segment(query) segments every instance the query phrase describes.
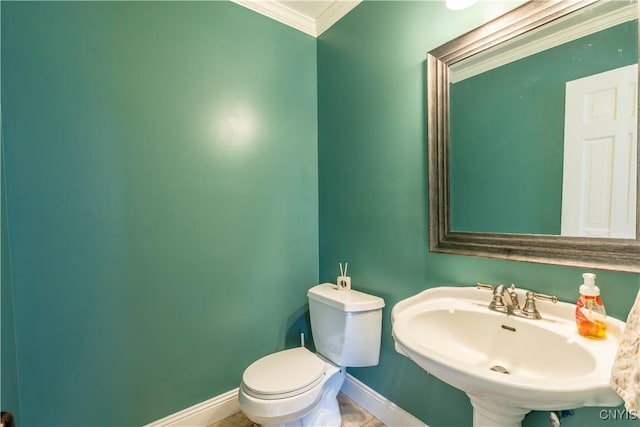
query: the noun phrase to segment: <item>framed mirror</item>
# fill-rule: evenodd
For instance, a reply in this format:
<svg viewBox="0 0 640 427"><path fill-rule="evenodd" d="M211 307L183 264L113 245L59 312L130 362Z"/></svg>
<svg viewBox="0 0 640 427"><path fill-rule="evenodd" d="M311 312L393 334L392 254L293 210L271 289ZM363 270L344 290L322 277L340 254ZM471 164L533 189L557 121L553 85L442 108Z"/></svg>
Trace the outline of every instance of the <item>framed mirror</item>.
<svg viewBox="0 0 640 427"><path fill-rule="evenodd" d="M640 208L638 162L638 4L636 0L610 1L587 0L550 2L534 0L429 52L427 56L427 74L430 250L436 252L633 272L640 272Z"/></svg>

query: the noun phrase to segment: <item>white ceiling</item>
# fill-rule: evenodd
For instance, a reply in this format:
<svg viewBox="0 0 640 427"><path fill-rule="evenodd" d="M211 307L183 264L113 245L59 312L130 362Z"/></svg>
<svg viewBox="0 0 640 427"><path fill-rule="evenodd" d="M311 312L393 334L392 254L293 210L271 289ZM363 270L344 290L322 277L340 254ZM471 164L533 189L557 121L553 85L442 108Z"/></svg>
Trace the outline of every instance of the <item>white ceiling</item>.
<svg viewBox="0 0 640 427"><path fill-rule="evenodd" d="M234 2L282 23L290 26L303 32L316 37L329 28L359 4L363 0L297 0L293 1L287 0L231 0Z"/></svg>

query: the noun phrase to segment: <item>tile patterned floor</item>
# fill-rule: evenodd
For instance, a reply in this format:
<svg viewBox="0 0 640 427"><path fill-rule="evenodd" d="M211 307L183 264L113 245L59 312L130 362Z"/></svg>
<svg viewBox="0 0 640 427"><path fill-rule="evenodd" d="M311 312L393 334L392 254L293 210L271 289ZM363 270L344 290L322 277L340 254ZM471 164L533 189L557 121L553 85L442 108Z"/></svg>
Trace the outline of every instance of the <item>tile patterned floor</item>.
<svg viewBox="0 0 640 427"><path fill-rule="evenodd" d="M338 393L338 401L342 418L342 427L386 427L383 423L342 393ZM258 427L258 425L246 418L242 412L239 412L208 427Z"/></svg>

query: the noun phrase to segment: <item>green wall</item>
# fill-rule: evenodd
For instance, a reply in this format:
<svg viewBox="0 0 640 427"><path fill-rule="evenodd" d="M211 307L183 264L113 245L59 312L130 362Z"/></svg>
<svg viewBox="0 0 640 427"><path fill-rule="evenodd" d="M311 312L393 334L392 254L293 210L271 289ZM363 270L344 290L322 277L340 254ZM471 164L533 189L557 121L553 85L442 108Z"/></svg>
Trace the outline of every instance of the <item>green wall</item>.
<svg viewBox="0 0 640 427"><path fill-rule="evenodd" d="M22 426L103 426L142 425L237 387L244 367L260 356L295 344L305 324L306 289L318 282L317 115L316 41L309 36L229 2L2 2L2 113L8 217ZM5 305L5 242L3 233L3 317Z"/></svg>
<svg viewBox="0 0 640 427"><path fill-rule="evenodd" d="M638 20L621 24L507 64L451 85L451 153L451 207L451 230L560 235L561 231L563 153L565 92L566 82L638 62Z"/></svg>
<svg viewBox="0 0 640 427"><path fill-rule="evenodd" d="M357 378L433 427L471 425L472 410L466 395L428 375L411 361L395 352L391 334L390 313L394 304L425 289L441 285L470 286L479 281L490 283L513 283L542 292L557 294L562 301L575 301L583 269L432 253L428 252L427 179L425 64L426 52L515 6L515 2L481 2L466 10L457 12L447 10L443 2L371 1L360 5L320 37L318 43L320 254L320 280L336 280L338 262L348 261L353 287L384 297L387 304L383 313L383 342L380 365L376 367L349 369ZM609 314L624 319L640 286L640 275L615 272L596 271ZM563 421L563 426L594 426L637 425L636 421L599 421L599 408L578 409L574 416ZM537 412L526 417L524 427L549 425L544 412Z"/></svg>
<svg viewBox="0 0 640 427"><path fill-rule="evenodd" d="M306 289L319 281L336 279L338 261L348 261L355 288L385 297L383 345L379 367L350 369L352 374L432 426L470 426L471 408L465 395L430 376L393 350L389 313L396 302L427 288L444 284L467 286L478 280L518 284L574 301L582 272L587 270L428 253L427 227L425 52L513 7L515 3L481 3L464 12L449 12L441 2L375 2L363 3L316 40L234 4L217 2L2 3L2 111L7 232L2 228L2 344L3 406L7 371L12 394L19 389L21 426L141 425L237 387L243 368L260 356L295 344L301 330L306 331ZM597 271L607 308L613 316L624 317L639 286L639 275ZM626 425L598 420L598 409L580 409L563 426ZM14 353L5 322L14 320L18 369L7 368L5 350ZM528 416L524 426L547 425L544 412Z"/></svg>

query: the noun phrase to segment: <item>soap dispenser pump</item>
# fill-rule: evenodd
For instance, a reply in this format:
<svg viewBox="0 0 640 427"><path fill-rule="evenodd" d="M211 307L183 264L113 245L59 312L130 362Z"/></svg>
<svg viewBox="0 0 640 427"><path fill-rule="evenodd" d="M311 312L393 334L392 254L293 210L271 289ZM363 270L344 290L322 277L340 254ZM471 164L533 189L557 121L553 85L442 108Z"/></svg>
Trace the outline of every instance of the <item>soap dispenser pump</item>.
<svg viewBox="0 0 640 427"><path fill-rule="evenodd" d="M592 273L583 273L583 283L579 288L580 296L576 304L575 316L578 333L585 337L595 339L605 339L607 327L606 324L606 313L604 305L600 296L600 289L595 284L595 279L596 275Z"/></svg>

